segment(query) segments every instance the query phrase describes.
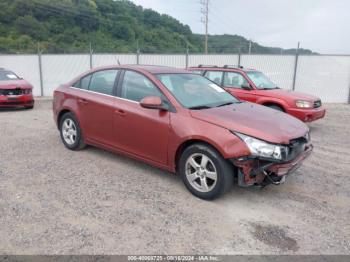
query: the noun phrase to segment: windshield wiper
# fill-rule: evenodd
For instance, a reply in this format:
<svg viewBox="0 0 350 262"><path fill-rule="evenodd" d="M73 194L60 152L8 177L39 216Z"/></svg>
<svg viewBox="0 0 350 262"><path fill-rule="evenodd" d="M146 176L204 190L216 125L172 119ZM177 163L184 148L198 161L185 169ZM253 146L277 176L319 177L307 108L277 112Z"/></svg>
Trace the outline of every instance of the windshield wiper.
<svg viewBox="0 0 350 262"><path fill-rule="evenodd" d="M233 104L233 102L226 102L228 103L224 103L216 106L217 107L219 107Z"/></svg>
<svg viewBox="0 0 350 262"><path fill-rule="evenodd" d="M191 110L195 110L208 109L212 107L210 107L205 105L201 105L199 106L195 106L187 108Z"/></svg>

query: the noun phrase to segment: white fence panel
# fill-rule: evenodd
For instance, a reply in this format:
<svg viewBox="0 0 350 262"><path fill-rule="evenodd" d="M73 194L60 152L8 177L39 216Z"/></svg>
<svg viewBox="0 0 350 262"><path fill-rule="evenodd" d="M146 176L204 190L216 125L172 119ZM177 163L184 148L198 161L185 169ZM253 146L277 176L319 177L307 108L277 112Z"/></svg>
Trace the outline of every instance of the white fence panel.
<svg viewBox="0 0 350 262"><path fill-rule="evenodd" d="M186 56L182 54L173 54L169 55L165 54L140 54L139 59L139 64L144 65L155 65L168 66L180 68L185 68L186 66Z"/></svg>
<svg viewBox="0 0 350 262"><path fill-rule="evenodd" d="M228 65L238 65L238 55L233 54L213 55L192 55L192 53L189 57L189 66L197 66L201 64L206 65L215 65L219 66Z"/></svg>
<svg viewBox="0 0 350 262"><path fill-rule="evenodd" d="M36 96L40 96L40 81L39 64L37 55L0 55L0 67L5 68L14 72L21 77L22 77L33 85L33 94Z"/></svg>
<svg viewBox="0 0 350 262"><path fill-rule="evenodd" d="M135 64L137 63L136 54L94 54L93 57L92 62L93 60L93 67L105 66L110 65L117 65L118 63L118 59L121 64Z"/></svg>
<svg viewBox="0 0 350 262"><path fill-rule="evenodd" d="M281 88L288 89L292 89L293 83L294 66L295 62L295 56L289 55L283 55L285 56L277 55L241 55L241 65L247 68L253 68L263 72L274 82Z"/></svg>
<svg viewBox="0 0 350 262"><path fill-rule="evenodd" d="M319 96L324 102L333 103L347 103L349 98L350 78L350 56L318 56L299 56L299 60L297 70L295 90ZM42 55L42 61L43 87L45 96L52 96L53 90L61 84L66 83L81 73L90 69L90 54L62 54L60 55ZM295 56L291 55L241 55L241 63L244 67L257 69L265 73L282 88L292 89ZM20 76L29 81L34 87L33 92L35 96L41 95L38 55L0 55L0 66L12 70ZM140 64L162 65L182 68L186 67L186 54L140 54L139 59ZM193 54L188 57L189 66L196 66L200 64L224 66L225 64L238 65L238 55L234 54L203 55ZM93 54L93 67L117 64L119 59L120 64L136 64L137 61L136 54Z"/></svg>
<svg viewBox="0 0 350 262"><path fill-rule="evenodd" d="M43 80L44 92L44 96L52 96L54 91L60 84L64 84L68 82L80 74L90 69L90 58L88 54L79 54L75 55L42 55Z"/></svg>
<svg viewBox="0 0 350 262"><path fill-rule="evenodd" d="M324 102L335 103L347 103L349 98L350 78L350 56L300 56L298 65L296 82L296 86L295 90L298 91L318 95Z"/></svg>

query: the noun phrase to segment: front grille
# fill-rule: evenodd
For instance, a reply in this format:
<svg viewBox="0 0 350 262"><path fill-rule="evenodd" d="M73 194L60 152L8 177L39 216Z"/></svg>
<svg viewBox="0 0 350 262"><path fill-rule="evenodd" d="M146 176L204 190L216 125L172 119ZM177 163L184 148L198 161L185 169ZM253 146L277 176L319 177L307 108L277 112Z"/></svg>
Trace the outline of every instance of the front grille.
<svg viewBox="0 0 350 262"><path fill-rule="evenodd" d="M322 103L321 104L321 100L318 100L314 102L314 108L318 108L321 107Z"/></svg>
<svg viewBox="0 0 350 262"><path fill-rule="evenodd" d="M19 88L15 88L17 89L0 89L0 95L6 95L4 96L13 95L21 95L23 94L23 90Z"/></svg>
<svg viewBox="0 0 350 262"><path fill-rule="evenodd" d="M291 160L295 158L305 150L305 147L308 142L307 139L307 137L301 137L296 139L290 140L290 142L288 146L288 151L287 160Z"/></svg>

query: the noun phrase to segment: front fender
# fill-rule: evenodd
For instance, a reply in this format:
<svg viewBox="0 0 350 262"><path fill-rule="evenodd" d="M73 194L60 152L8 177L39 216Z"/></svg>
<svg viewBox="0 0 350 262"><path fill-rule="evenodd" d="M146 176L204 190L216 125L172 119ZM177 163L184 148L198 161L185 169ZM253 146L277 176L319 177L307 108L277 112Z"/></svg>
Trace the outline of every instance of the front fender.
<svg viewBox="0 0 350 262"><path fill-rule="evenodd" d="M241 156L245 156L251 154L248 148L242 140L230 132L229 130L211 123L190 117L188 117L178 114L171 114L171 132L173 132L172 138L169 142L168 149L168 162L172 170L175 170L177 154L184 144L191 142L203 142L208 144L215 148L225 159L236 158Z"/></svg>

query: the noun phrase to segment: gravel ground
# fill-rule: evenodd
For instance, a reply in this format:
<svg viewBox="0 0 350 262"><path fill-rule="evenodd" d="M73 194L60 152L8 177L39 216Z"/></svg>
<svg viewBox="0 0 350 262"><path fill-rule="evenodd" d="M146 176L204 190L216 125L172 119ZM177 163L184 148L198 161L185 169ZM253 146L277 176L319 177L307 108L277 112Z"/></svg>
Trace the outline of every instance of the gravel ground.
<svg viewBox="0 0 350 262"><path fill-rule="evenodd" d="M68 151L62 144L52 118L51 101L37 101L35 110L7 110L0 113L0 254L231 254L350 254L350 138L350 105L327 105L328 113L326 118L310 125L315 148L313 154L293 176L289 177L284 185L268 187L264 189L245 189L234 186L230 192L218 200L208 202L195 198L186 190L179 177L128 158L91 147L79 152Z"/></svg>

